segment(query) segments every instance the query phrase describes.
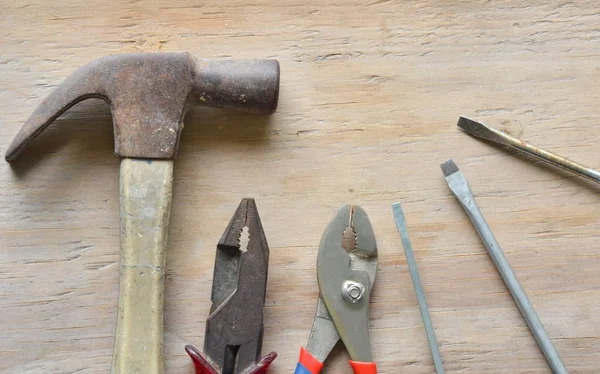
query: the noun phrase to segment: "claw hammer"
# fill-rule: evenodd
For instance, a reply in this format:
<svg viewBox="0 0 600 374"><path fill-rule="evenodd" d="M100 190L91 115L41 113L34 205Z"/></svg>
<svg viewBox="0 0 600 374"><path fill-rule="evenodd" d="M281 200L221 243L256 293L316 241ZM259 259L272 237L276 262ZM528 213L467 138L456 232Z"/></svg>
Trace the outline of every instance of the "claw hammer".
<svg viewBox="0 0 600 374"><path fill-rule="evenodd" d="M235 109L262 114L272 114L277 107L279 88L279 63L275 60L224 60L202 61L187 53L147 53L108 56L81 67L56 88L37 108L25 123L7 150L5 158L9 162L14 161L27 145L61 114L80 101L90 98L101 98L110 105L114 123L115 153L122 158L120 166L120 215L121 255L118 319L112 369L113 374L151 374L164 372L163 337L163 297L166 249L173 180L173 160L176 154L186 112L195 104L207 106Z"/></svg>

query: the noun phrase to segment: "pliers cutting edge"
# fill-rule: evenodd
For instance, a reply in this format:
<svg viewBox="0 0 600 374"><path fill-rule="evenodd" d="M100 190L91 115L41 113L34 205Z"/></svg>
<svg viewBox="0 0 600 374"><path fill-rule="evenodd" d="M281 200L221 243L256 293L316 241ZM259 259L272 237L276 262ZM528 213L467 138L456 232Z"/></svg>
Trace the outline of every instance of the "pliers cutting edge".
<svg viewBox="0 0 600 374"><path fill-rule="evenodd" d="M260 359L263 336L263 310L266 292L269 255L269 249L254 199L244 198L241 202L217 246L211 299L212 305L207 323L204 344L204 355L191 345L184 347L192 359L197 374L264 374L277 355L274 351Z"/></svg>
<svg viewBox="0 0 600 374"><path fill-rule="evenodd" d="M320 293L313 325L306 348L301 349L300 358L294 374L315 374L320 373L323 363L337 342L341 338L351 358L350 363L355 374L377 374L376 365L372 361L368 324L369 318L369 300L377 269L377 247L374 233L367 215L361 207L354 205L346 205L341 208L327 227L322 237L318 251L317 274Z"/></svg>

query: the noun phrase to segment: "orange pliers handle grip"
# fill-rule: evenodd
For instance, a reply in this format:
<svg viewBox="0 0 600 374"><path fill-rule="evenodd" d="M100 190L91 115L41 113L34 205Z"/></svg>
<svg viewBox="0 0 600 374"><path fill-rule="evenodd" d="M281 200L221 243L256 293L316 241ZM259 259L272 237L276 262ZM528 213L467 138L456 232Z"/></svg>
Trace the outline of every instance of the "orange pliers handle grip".
<svg viewBox="0 0 600 374"><path fill-rule="evenodd" d="M322 368L323 368L323 364L308 352L305 348L301 348L299 360L294 374L319 374ZM355 374L377 374L376 364L371 362L362 362L349 360Z"/></svg>

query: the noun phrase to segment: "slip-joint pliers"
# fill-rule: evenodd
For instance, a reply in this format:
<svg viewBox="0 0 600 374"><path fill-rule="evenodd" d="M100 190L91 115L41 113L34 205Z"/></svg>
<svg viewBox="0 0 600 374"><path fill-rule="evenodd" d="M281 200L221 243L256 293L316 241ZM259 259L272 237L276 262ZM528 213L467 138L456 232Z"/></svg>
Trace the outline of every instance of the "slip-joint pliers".
<svg viewBox="0 0 600 374"><path fill-rule="evenodd" d="M318 251L317 268L317 276L320 293L313 325L306 348L302 348L295 374L317 374L322 370L323 363L337 342L341 338L351 358L350 364L356 374L373 374L377 372L376 365L372 361L368 324L369 318L369 300L377 269L377 247L374 233L367 215L361 207L353 205L346 205L341 208L327 227L322 237Z"/></svg>

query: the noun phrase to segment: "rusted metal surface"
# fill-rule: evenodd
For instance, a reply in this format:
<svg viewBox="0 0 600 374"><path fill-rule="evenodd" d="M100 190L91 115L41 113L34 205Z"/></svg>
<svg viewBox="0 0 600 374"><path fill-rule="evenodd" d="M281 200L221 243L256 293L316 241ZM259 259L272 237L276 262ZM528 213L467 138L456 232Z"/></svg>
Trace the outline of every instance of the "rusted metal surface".
<svg viewBox="0 0 600 374"><path fill-rule="evenodd" d="M600 172L596 170L587 167L569 159L543 149L511 136L501 131L476 121L464 117L460 117L457 126L469 134L473 136L487 140L495 143L504 145L528 154L546 162L568 171L572 172L600 184Z"/></svg>
<svg viewBox="0 0 600 374"><path fill-rule="evenodd" d="M97 60L77 70L52 92L37 108L23 126L7 150L5 158L9 162L15 159L31 141L63 113L78 102L91 98L100 98L109 103L113 116L115 140L115 153L122 157L160 159L171 159L175 157L186 111L194 105L227 108L249 112L269 114L275 111L278 102L279 84L279 63L275 60L225 60L203 61L197 59L188 53L148 53L108 56Z"/></svg>
<svg viewBox="0 0 600 374"><path fill-rule="evenodd" d="M264 373L276 356L274 351L260 360L263 335L263 310L266 293L269 253L269 249L258 213L254 199L246 198L242 200L217 246L211 299L212 303L210 315L207 320L204 344L204 356L192 346L187 346L186 350L194 362L197 374L211 373L236 374Z"/></svg>

